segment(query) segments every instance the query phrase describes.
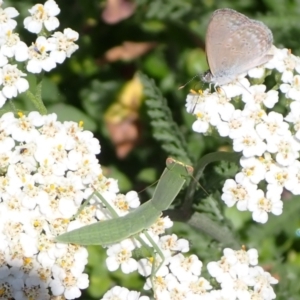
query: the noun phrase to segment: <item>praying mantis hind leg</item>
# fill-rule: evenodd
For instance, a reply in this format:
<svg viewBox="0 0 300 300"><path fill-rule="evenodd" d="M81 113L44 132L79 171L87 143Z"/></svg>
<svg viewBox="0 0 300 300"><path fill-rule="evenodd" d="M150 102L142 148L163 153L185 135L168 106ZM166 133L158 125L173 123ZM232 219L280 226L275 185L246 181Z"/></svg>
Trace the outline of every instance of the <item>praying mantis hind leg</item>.
<svg viewBox="0 0 300 300"><path fill-rule="evenodd" d="M75 220L80 214L88 204L89 204L95 193L95 192L91 194L79 208L77 212L72 218L72 220Z"/></svg>
<svg viewBox="0 0 300 300"><path fill-rule="evenodd" d="M151 272L150 279L152 287L154 293L155 299L158 299L156 293L156 289L155 285L154 278L160 269L163 265L165 261L165 257L162 251L155 241L154 241L150 235L146 230L144 233L147 238L149 242L153 247L153 258ZM157 267L156 266L156 254L158 254L161 259L161 261Z"/></svg>

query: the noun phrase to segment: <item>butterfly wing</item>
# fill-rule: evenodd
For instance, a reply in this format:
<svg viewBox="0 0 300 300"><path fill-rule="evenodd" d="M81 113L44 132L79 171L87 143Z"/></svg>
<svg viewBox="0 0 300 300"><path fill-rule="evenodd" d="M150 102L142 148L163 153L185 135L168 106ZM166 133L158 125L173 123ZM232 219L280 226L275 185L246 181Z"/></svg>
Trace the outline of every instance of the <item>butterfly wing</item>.
<svg viewBox="0 0 300 300"><path fill-rule="evenodd" d="M233 10L229 9L219 9L214 12L209 22L206 34L206 52L208 64L211 72L214 76L220 65L220 60L226 55L222 48L224 43L242 24L249 23L250 19L243 15Z"/></svg>
<svg viewBox="0 0 300 300"><path fill-rule="evenodd" d="M266 62L272 57L267 55L272 45L273 39L271 31L262 23L258 21L252 20L237 12L227 9L225 10L219 10L213 15L208 27L206 41L206 48L208 61L214 82L220 85L228 83L240 74Z"/></svg>
<svg viewBox="0 0 300 300"><path fill-rule="evenodd" d="M262 23L258 21L252 20L250 25L243 25L236 30L227 41L224 41L223 47L226 48L226 51L230 51L231 57L235 58L231 60L235 62L231 64L233 69L238 71L238 74L248 71L248 70L266 62L271 58L268 54L273 42L273 37L271 31ZM229 67L229 63L227 63L227 67Z"/></svg>

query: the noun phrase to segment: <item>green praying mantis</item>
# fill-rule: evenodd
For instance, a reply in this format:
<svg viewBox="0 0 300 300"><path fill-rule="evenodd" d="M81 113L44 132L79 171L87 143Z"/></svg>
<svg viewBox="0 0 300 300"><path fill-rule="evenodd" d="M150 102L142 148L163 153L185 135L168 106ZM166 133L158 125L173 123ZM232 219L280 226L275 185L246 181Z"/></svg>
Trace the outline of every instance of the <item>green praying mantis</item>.
<svg viewBox="0 0 300 300"><path fill-rule="evenodd" d="M155 261L155 255L152 265L152 270L150 279L155 292L153 279L163 264L165 260L164 254L159 247L151 237L146 230L161 216L162 212L168 208L178 194L185 182L188 175L192 175L193 171L192 167L184 164L169 157L166 162L166 167L158 182L152 197L149 201L143 204L133 211L124 216L120 217L99 192L94 192L97 196L110 211L113 218L105 221L99 222L79 228L63 234L56 237L56 241L60 243L69 243L83 245L101 245L105 246L111 244L117 243L127 238L136 238L141 244L146 246L145 242L140 238L139 234L143 233L155 250L161 259L160 263L157 267Z"/></svg>
<svg viewBox="0 0 300 300"><path fill-rule="evenodd" d="M124 216L119 217L114 210L110 206L101 194L94 192L98 197L105 204L112 214L113 218L111 219L95 223L63 234L56 237L56 242L63 243L70 243L82 245L108 245L117 243L127 238L133 237L150 227L161 215L163 210L167 210L181 189L185 182L188 175L192 175L193 171L192 167L184 164L169 157L166 162L166 167L155 189L152 199L143 204L133 211Z"/></svg>
<svg viewBox="0 0 300 300"><path fill-rule="evenodd" d="M102 202L111 213L112 219L95 223L63 234L56 237L56 242L63 243L69 243L81 245L101 245L105 246L116 243L128 238L133 238L139 241L143 245L147 245L139 235L143 233L153 248L152 254L158 254L162 261L156 267L155 255L153 255L152 269L150 279L155 294L155 285L153 281L154 277L165 261L164 255L160 248L151 237L147 230L161 215L164 210L167 210L178 194L185 182L187 178L191 177L194 179L189 186L186 195L184 203L188 207L194 199L193 194L205 167L210 163L223 160L230 162L238 163L239 159L236 153L224 152L217 152L207 154L200 159L196 166L194 177L194 168L171 158L167 158L166 167L160 178L153 194L152 199L142 205L133 211L124 216L120 217L100 193L96 191L94 193ZM239 246L233 236L226 231L221 231L222 235L220 238L220 227L213 223L207 218L200 218L192 216L189 225L210 234L218 240L224 243L229 243L237 247ZM205 224L200 221L204 219ZM87 198L86 204L89 202Z"/></svg>

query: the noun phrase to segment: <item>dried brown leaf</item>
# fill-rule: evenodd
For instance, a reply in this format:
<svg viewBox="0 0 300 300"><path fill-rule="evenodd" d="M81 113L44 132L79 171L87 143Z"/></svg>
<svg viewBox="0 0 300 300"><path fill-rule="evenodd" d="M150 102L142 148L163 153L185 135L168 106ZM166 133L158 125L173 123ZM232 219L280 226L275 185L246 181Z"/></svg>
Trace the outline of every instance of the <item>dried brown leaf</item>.
<svg viewBox="0 0 300 300"><path fill-rule="evenodd" d="M114 24L119 22L129 17L134 13L135 9L135 3L132 2L127 0L107 0L106 5L102 13L102 18L104 22L110 24Z"/></svg>
<svg viewBox="0 0 300 300"><path fill-rule="evenodd" d="M122 45L114 47L108 50L104 55L105 59L110 62L112 62L120 60L127 61L132 60L143 55L156 46L156 42L135 42L125 41Z"/></svg>

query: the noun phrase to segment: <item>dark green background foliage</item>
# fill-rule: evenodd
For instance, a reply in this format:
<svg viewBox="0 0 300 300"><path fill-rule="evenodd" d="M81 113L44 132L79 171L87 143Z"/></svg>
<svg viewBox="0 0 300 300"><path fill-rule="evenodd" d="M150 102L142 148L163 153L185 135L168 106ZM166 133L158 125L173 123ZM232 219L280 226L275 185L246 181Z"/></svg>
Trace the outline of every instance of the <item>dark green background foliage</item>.
<svg viewBox="0 0 300 300"><path fill-rule="evenodd" d="M205 44L205 32L209 17L214 10L227 7L237 10L252 18L263 21L273 32L275 46L291 48L295 54L300 54L300 27L299 23L300 7L300 0L245 0L241 1L207 0L136 0L136 10L131 17L114 25L105 24L101 19L101 13L105 5L105 1L87 0L57 0L58 5L61 9L59 30L69 27L79 32L79 50L67 61L45 76L43 84L43 98L49 111L58 113L60 120L83 120L86 129L92 130L101 143L100 163L109 170L107 176L117 178L123 192L133 189L139 191L155 181L163 169L167 155L176 156L194 165L201 156L225 146L230 147L228 141L193 133L191 129L193 118L185 112L185 98L190 88L204 88L197 78L181 91L177 88L196 74L205 71L207 67L204 50ZM233 177L238 170L234 164L223 163L209 166L205 171L200 181L209 196L201 188L194 194L194 208L203 215L203 220L207 220L206 224L213 224L221 231L227 229L235 239L238 245L244 244L248 248L257 247L260 257L260 264L278 278L281 282L275 288L278 299L300 299L300 254L300 238L296 234L300 224L300 199L292 199L290 195L285 196L283 214L278 217L271 216L269 221L265 226L253 222L249 213L239 212L234 208L226 210L220 198L222 185L226 178ZM145 89L145 101L139 113L141 134L137 145L125 159L118 159L104 122L104 112L117 98L123 85L138 71L145 75L141 76ZM91 247L87 271L90 276L91 285L80 299L97 299L109 288L116 284L141 291L142 280L136 275L126 276L120 272L108 273L106 269L104 252L98 247ZM192 250L205 263L220 258L224 244L211 238L210 229L206 230L207 234L201 233L177 222L174 228L175 232L191 241ZM113 47L121 45L124 41L147 42L157 42L156 47L144 55L127 62L121 61L108 63L103 60L104 53ZM26 43L31 44L35 39L34 35L23 30L21 21L27 14L27 9L39 2L26 0L18 1L5 1L5 7L12 5L17 8L21 15L17 19L20 24L19 31ZM24 96L20 96L15 102L17 107L28 111L34 109ZM149 198L149 189L140 194L144 200Z"/></svg>

